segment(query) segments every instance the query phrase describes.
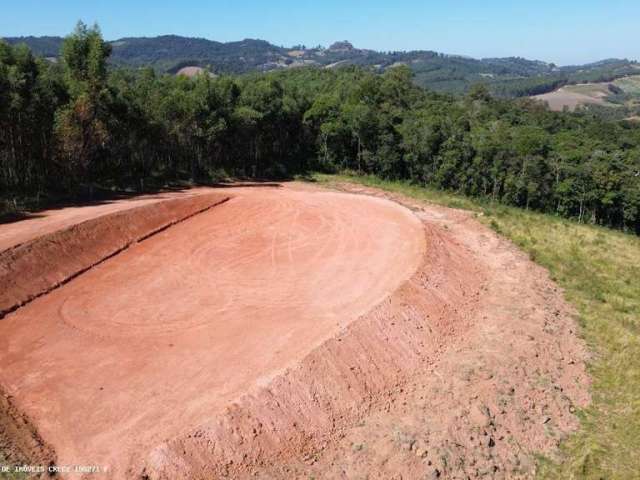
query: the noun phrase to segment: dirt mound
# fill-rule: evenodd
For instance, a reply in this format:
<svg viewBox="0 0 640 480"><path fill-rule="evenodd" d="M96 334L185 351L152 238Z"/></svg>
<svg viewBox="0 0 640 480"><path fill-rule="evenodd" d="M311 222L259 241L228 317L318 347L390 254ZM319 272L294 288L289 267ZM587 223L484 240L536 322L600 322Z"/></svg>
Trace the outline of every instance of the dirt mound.
<svg viewBox="0 0 640 480"><path fill-rule="evenodd" d="M212 415L209 422L157 447L148 457L144 469L132 468L128 474L151 478L357 478L532 478L535 473L534 454L554 454L560 440L577 427L575 408L587 405L589 381L584 368L585 350L577 336L573 313L546 274L514 247L477 222L466 212L425 205L374 190L345 185L346 190L391 198L412 208L424 222L427 250L418 272L384 302L308 355L300 364L234 403L223 415Z"/></svg>
<svg viewBox="0 0 640 480"><path fill-rule="evenodd" d="M91 219L56 232L47 234L4 251L0 253L0 319L8 313L68 281L74 277L126 248L135 242L140 241L172 225L225 201L229 197L219 194L209 194L163 201Z"/></svg>
<svg viewBox="0 0 640 480"><path fill-rule="evenodd" d="M480 273L464 264L465 258L459 245L443 242L438 232L428 229L428 248L418 271L386 300L307 356L301 364L257 391L245 396L229 408L224 415L180 438L158 448L150 455L149 463L143 473L153 478L217 478L224 475L234 478L243 472L301 457L322 448L365 415L376 405L392 398L390 389L400 388L417 372L432 364L446 346L451 336L463 334L468 327L469 313L477 301L482 278Z"/></svg>
<svg viewBox="0 0 640 480"><path fill-rule="evenodd" d="M34 465L47 466L55 463L56 457L53 448L43 440L33 425L32 421L15 406L11 397L0 386L0 454L0 459L14 465Z"/></svg>

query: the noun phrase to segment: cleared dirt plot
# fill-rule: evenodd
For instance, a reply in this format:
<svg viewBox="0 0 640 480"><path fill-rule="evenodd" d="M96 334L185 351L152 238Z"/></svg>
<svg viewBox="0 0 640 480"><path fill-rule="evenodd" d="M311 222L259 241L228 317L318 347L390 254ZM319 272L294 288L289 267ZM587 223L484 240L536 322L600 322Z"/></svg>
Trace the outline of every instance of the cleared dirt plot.
<svg viewBox="0 0 640 480"><path fill-rule="evenodd" d="M416 202L407 198L349 184L339 185L339 192L293 183L285 185L203 190L178 202L218 198L213 206L133 244L0 320L0 446L15 460L61 465L93 465L105 468L97 478L131 479L256 478L390 478L399 474L406 478L531 478L535 473L534 454L554 454L559 440L577 427L575 408L587 405L589 381L584 366L586 355L569 308L545 271L466 212ZM162 202L141 207L145 209L161 209ZM116 213L95 218L112 221Z"/></svg>
<svg viewBox="0 0 640 480"><path fill-rule="evenodd" d="M0 323L0 382L16 407L30 418L43 439L55 451L57 464L109 465L111 477L127 478L126 469L151 447L210 420L225 406L251 389L267 383L282 370L297 363L314 348L390 294L416 270L425 248L420 222L408 210L387 201L334 193L313 193L259 187L233 190L231 200L189 219L135 245L4 318Z"/></svg>
<svg viewBox="0 0 640 480"><path fill-rule="evenodd" d="M606 102L605 97L610 94L607 89L607 84L584 84L580 85L572 85L564 87L552 92L532 97L548 103L550 109L554 111L561 111L566 108L573 112L579 105L592 104L607 106L612 104Z"/></svg>
<svg viewBox="0 0 640 480"><path fill-rule="evenodd" d="M561 111L566 108L571 111L575 111L578 106L592 104L611 107L616 107L620 105L607 101L607 97L613 94L612 89L616 88L632 98L625 103L632 106L640 93L640 75L635 75L617 79L612 82L594 83L568 85L552 92L531 97L548 103L550 109L554 111Z"/></svg>

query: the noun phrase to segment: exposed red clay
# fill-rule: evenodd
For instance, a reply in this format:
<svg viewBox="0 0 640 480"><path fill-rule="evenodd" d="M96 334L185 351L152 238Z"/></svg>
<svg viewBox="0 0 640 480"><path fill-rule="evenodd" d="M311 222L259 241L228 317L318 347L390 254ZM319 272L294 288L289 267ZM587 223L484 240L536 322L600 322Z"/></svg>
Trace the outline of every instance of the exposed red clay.
<svg viewBox="0 0 640 480"><path fill-rule="evenodd" d="M411 208L425 224L428 238L426 267L408 283L436 301L428 301L423 316L412 317L414 301L423 306L417 298L406 295L404 286L391 297L401 304L386 322L387 346L406 345L409 337L423 348L404 350L404 355L388 351L385 356L398 359L399 372L422 356L426 361L403 380L387 383L383 392L357 408L363 413L358 419L345 422L329 436L329 441L288 448L287 442L282 452L257 466L222 462L222 474L229 472L229 478L360 478L393 479L514 479L535 477L536 453L556 457L559 442L579 426L574 412L588 404L590 382L585 369L586 349L576 333L575 312L565 303L560 289L550 280L547 271L531 262L525 254L474 219L472 213L436 206L391 193L350 184L340 184L342 190L390 199ZM359 385L368 378L344 378L342 385ZM358 342L358 332L354 332L341 342ZM232 416L231 429L244 422ZM254 441L247 441L244 449L250 448ZM332 377L330 369L321 378ZM375 317L368 321L375 326ZM188 458L188 448L182 454Z"/></svg>
<svg viewBox="0 0 640 480"><path fill-rule="evenodd" d="M61 285L83 272L123 250L129 246L177 223L226 201L230 197L217 193L203 195L186 196L150 203L83 221L54 232L48 233L0 252L0 319L6 314Z"/></svg>
<svg viewBox="0 0 640 480"><path fill-rule="evenodd" d="M27 215L24 219L0 226L0 252L37 238L101 216L163 201L178 198L184 198L205 193L212 193L213 189L202 187L174 191L169 191L158 194L143 195L117 199L98 201L87 205L71 206L50 209ZM224 191L214 190L218 193L229 193Z"/></svg>
<svg viewBox="0 0 640 480"><path fill-rule="evenodd" d="M157 446L147 457L143 471L137 465L128 471L131 477L174 479L211 478L260 479L357 478L402 479L534 478L536 454L555 455L560 440L579 426L574 411L588 403L589 380L584 367L586 352L576 333L573 311L563 302L562 293L548 278L548 274L509 243L476 221L469 213L416 202L404 197L345 184L343 190L388 198L410 207L423 222L427 248L417 271L385 300L306 356L300 363L262 387L256 388L196 428Z"/></svg>
<svg viewBox="0 0 640 480"><path fill-rule="evenodd" d="M170 447L206 424L227 418L226 408L265 388L274 388L277 395L288 374L322 351L340 358L340 336L378 304L383 309L378 317L381 326L386 325L385 301L414 274L424 261L425 235L421 221L407 209L389 201L361 196L286 188L233 188L233 198L130 247L0 320L0 384L15 407L35 426L42 443L53 448L58 465L96 465L108 467L106 478L130 478L142 475L145 467L169 478L178 458ZM397 373L388 373L381 363L380 378L371 372L372 391L377 392L391 380L403 377L402 364L396 364ZM356 409L362 395L344 395L336 390L336 413ZM370 347L381 354L400 348L383 339L374 336ZM318 389L331 392L336 375L311 379ZM326 415L309 426L309 433L328 434ZM200 464L195 461L189 467L195 476ZM287 401L306 409L306 402ZM265 450L265 459L278 449ZM194 456L208 453L194 449ZM212 465L222 459L210 458Z"/></svg>

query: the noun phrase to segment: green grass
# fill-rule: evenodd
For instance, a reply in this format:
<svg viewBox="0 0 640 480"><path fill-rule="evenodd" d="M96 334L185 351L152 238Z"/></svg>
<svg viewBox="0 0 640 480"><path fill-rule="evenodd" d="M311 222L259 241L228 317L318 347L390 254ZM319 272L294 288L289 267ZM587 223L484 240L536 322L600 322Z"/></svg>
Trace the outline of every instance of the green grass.
<svg viewBox="0 0 640 480"><path fill-rule="evenodd" d="M581 429L561 445L562 460L559 464L544 458L539 461L539 479L591 479L624 480L640 478L640 238L620 232L576 223L568 220L490 203L398 182L383 181L371 176L337 175L317 175L313 176L315 181L329 186L346 181L379 188L437 204L470 210L478 213L478 219L512 241L529 254L532 259L548 269L552 277L565 291L566 298L579 312L581 332L593 355L589 368L592 379L592 403L587 409L577 412L581 422Z"/></svg>
<svg viewBox="0 0 640 480"><path fill-rule="evenodd" d="M565 90L598 98L598 94L602 94L603 93L608 95L610 93L608 89L607 84L603 83L590 83L586 84L582 84L570 85L564 86Z"/></svg>
<svg viewBox="0 0 640 480"><path fill-rule="evenodd" d="M626 93L634 95L640 95L640 75L634 75L636 76L625 77L615 80L613 83L620 88Z"/></svg>
<svg viewBox="0 0 640 480"><path fill-rule="evenodd" d="M0 479L5 480L24 480L28 478L28 475L24 473L17 473L13 472L9 473L8 472L4 473L0 471ZM11 465L12 467L12 464L6 460L1 451L0 452L0 466Z"/></svg>

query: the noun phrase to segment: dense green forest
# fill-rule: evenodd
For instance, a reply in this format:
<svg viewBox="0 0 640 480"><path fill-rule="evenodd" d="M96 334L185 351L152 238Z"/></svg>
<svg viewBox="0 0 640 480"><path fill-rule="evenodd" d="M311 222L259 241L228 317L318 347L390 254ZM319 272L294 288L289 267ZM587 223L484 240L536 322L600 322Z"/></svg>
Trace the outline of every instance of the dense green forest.
<svg viewBox="0 0 640 480"><path fill-rule="evenodd" d="M640 233L640 126L627 122L606 121L589 114L550 113L543 105L529 100L494 99L484 87L478 86L462 98L422 89L414 84L411 69L400 66L379 74L353 66L339 69L304 68L214 78L205 74L192 79L158 74L151 68L132 70L110 68L107 62L112 46L103 40L98 29L80 25L64 42L60 61L54 64L35 57L27 47L0 43L0 185L3 201L63 194L82 194L97 188L133 188L141 190L179 180L208 181L229 175L239 177L281 178L315 169L328 170L348 169L392 179L401 179L508 204Z"/></svg>

